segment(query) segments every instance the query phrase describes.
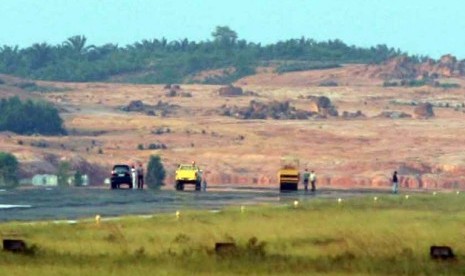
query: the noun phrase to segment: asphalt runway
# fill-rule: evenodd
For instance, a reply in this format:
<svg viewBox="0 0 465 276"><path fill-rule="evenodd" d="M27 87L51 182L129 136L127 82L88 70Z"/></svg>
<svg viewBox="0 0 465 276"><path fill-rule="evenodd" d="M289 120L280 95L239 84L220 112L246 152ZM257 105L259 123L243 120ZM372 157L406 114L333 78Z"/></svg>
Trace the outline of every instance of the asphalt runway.
<svg viewBox="0 0 465 276"><path fill-rule="evenodd" d="M104 217L117 217L123 215L142 215L171 212L178 210L194 210L198 209L211 210L218 210L226 206L254 205L263 203L278 204L291 204L295 200L304 201L319 198L344 198L372 194L388 193L388 191L370 190L350 190L324 189L318 190L314 193L301 191L293 192L281 192L276 188L239 187L235 186L209 187L206 192L197 192L189 189L181 192L168 189L163 189L158 191L148 190L111 190L104 188L52 188L5 190L0 190L0 221L42 221L47 220L62 221L86 218L91 218L98 214Z"/></svg>

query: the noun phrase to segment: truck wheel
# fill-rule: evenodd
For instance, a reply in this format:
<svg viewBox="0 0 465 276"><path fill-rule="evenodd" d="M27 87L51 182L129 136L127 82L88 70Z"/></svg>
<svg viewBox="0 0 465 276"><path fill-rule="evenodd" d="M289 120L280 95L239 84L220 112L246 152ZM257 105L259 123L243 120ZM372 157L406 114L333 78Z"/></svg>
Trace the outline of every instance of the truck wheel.
<svg viewBox="0 0 465 276"><path fill-rule="evenodd" d="M175 188L177 191L183 190L182 189L181 185L183 185L178 181L176 181Z"/></svg>
<svg viewBox="0 0 465 276"><path fill-rule="evenodd" d="M111 186L112 191L113 190L116 189L116 184L112 183Z"/></svg>

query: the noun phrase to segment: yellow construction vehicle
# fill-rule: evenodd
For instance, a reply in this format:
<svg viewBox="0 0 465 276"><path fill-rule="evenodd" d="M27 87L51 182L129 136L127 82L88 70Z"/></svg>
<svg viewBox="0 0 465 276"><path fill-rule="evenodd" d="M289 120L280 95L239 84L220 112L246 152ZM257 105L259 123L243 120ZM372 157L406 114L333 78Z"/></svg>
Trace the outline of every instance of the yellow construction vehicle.
<svg viewBox="0 0 465 276"><path fill-rule="evenodd" d="M289 156L281 158L281 168L278 172L278 179L281 191L294 191L298 190L298 184L300 179L299 175L299 162L298 158Z"/></svg>

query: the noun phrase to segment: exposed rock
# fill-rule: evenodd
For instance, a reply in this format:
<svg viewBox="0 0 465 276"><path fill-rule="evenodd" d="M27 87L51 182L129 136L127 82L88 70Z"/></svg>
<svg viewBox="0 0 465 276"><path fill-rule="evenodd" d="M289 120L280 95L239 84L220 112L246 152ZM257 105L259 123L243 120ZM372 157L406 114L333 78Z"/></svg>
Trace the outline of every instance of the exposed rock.
<svg viewBox="0 0 465 276"><path fill-rule="evenodd" d="M309 112L298 110L295 107L291 106L289 102L282 102L274 101L270 103L265 103L253 100L252 100L247 107L228 106L224 105L220 108L220 114L226 116L230 116L241 119L265 119L269 118L279 120L304 120L308 118L313 115Z"/></svg>
<svg viewBox="0 0 465 276"><path fill-rule="evenodd" d="M231 85L225 87L221 87L218 91L218 94L221 96L241 96L243 95L243 91L242 88L238 87L235 87Z"/></svg>
<svg viewBox="0 0 465 276"><path fill-rule="evenodd" d="M335 107L333 106L331 101L328 97L324 96L317 97L315 96L309 96L306 98L311 99L311 101L309 105L309 111L312 112L317 113L323 116L338 116L338 113Z"/></svg>
<svg viewBox="0 0 465 276"><path fill-rule="evenodd" d="M166 98L167 97L192 97L192 94L189 92L183 91L176 89L172 89L165 93Z"/></svg>
<svg viewBox="0 0 465 276"><path fill-rule="evenodd" d="M131 101L129 105L121 107L121 110L128 112L144 112L148 115L151 116L155 116L159 115L162 116L166 116L170 114L175 112L179 107L180 106L170 104L167 102L160 101L155 105L148 105L139 100L135 100L137 101Z"/></svg>
<svg viewBox="0 0 465 276"><path fill-rule="evenodd" d="M378 115L374 117L381 118L399 119L406 118L410 118L413 116L411 115L403 112L397 111L383 111Z"/></svg>
<svg viewBox="0 0 465 276"><path fill-rule="evenodd" d="M413 113L414 111L414 116L415 118L426 119L432 117L436 116L435 115L434 113L432 104L428 103L424 103L415 107Z"/></svg>
<svg viewBox="0 0 465 276"><path fill-rule="evenodd" d="M459 77L465 75L465 60L458 61L456 57L449 54L443 56L438 60L428 59L422 62L416 60L406 56L398 56L386 61L379 65L375 65L367 66L367 73L372 77L377 77L389 80L395 79L410 80L416 80L422 78L429 78L434 79L440 77Z"/></svg>
<svg viewBox="0 0 465 276"><path fill-rule="evenodd" d="M365 118L366 116L359 110L355 112L351 112L345 111L343 112L342 117L346 119L361 118Z"/></svg>
<svg viewBox="0 0 465 276"><path fill-rule="evenodd" d="M140 100L134 100L136 101L132 101L126 106L122 107L123 112L124 111L131 112L139 112L144 111L144 103Z"/></svg>

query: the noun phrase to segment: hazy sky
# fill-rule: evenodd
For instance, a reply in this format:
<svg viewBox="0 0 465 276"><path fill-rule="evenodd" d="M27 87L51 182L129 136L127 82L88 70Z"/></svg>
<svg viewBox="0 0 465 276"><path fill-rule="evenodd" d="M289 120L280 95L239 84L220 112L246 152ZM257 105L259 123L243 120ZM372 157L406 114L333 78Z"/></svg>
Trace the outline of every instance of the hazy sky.
<svg viewBox="0 0 465 276"><path fill-rule="evenodd" d="M0 0L0 45L17 45L25 47L37 42L60 43L70 36L82 34L87 37L90 44L100 45L111 42L123 46L144 39L165 37L169 40L187 38L198 41L210 39L212 30L219 25L227 25L238 33L239 37L254 42L270 43L291 38L307 37L322 40L338 38L351 45L364 46L383 44L404 50L412 54L429 55L436 58L445 53L451 53L461 58L465 58L465 1L461 0L267 0L236 0L232 1L214 0Z"/></svg>

